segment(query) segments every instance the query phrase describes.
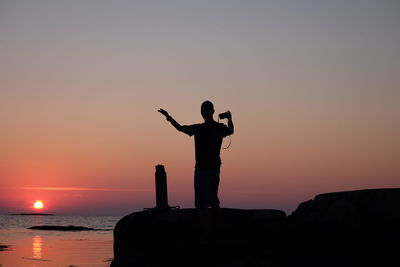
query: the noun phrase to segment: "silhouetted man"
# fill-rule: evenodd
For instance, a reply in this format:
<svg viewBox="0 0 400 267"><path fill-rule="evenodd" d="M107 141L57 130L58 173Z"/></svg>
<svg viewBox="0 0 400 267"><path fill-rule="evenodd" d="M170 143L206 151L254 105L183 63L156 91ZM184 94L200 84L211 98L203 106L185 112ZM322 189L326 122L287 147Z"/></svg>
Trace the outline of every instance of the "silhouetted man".
<svg viewBox="0 0 400 267"><path fill-rule="evenodd" d="M201 106L201 114L204 119L204 123L189 125L181 125L170 116L167 111L160 109L158 111L165 116L168 121L178 130L190 136L195 135L195 159L196 159L194 180L195 196L195 207L198 209L206 234L210 234L210 217L207 208L212 207L214 211L219 209L218 189L219 183L220 168L221 164L220 153L223 138L234 133L234 128L231 113L227 111L228 126L222 123L216 122L213 117L214 111L213 104L209 101L204 101Z"/></svg>

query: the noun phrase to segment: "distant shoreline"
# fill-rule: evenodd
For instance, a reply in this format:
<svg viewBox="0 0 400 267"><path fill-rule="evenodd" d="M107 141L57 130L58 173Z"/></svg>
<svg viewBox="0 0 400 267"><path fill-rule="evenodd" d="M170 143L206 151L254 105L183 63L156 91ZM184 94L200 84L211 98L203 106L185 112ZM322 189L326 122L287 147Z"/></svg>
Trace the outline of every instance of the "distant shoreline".
<svg viewBox="0 0 400 267"><path fill-rule="evenodd" d="M55 216L55 214L39 213L20 213L16 214L7 214L10 215L19 215L23 216L32 215L49 216Z"/></svg>
<svg viewBox="0 0 400 267"><path fill-rule="evenodd" d="M0 251L6 251L10 250L10 246L8 245L0 245Z"/></svg>
<svg viewBox="0 0 400 267"><path fill-rule="evenodd" d="M111 231L114 229L97 229L89 227L77 226L71 225L67 226L51 225L38 225L40 226L35 226L29 227L26 229L36 230L40 230L59 231Z"/></svg>

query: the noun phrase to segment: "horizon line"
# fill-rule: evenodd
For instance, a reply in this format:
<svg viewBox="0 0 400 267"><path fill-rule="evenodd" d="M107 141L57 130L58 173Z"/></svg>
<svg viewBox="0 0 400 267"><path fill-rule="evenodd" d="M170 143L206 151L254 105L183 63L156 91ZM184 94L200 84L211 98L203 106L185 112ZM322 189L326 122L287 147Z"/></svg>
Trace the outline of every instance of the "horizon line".
<svg viewBox="0 0 400 267"><path fill-rule="evenodd" d="M107 188L85 187L33 187L35 186L29 187L14 187L15 189L22 190L38 190L61 191L88 191L111 192L151 192L155 193L155 189L136 189L114 188ZM228 189L222 191L229 194L262 194L266 192L264 191L241 190L237 190ZM168 192L175 193L193 193L193 191L187 190L168 190ZM0 186L0 189L6 189L5 187L1 188Z"/></svg>

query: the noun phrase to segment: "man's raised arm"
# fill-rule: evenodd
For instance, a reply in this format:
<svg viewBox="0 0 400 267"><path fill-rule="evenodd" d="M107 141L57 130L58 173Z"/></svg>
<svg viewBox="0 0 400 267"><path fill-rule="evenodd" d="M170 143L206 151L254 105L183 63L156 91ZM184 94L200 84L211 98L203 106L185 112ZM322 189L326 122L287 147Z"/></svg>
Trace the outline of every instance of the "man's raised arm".
<svg viewBox="0 0 400 267"><path fill-rule="evenodd" d="M183 131L183 127L171 117L168 113L168 112L163 109L160 108L158 111L159 112L165 116L167 120L168 121L179 131Z"/></svg>
<svg viewBox="0 0 400 267"><path fill-rule="evenodd" d="M227 116L228 121L228 125L229 135L233 134L234 132L234 127L232 119L232 116L230 111L228 111L228 118Z"/></svg>

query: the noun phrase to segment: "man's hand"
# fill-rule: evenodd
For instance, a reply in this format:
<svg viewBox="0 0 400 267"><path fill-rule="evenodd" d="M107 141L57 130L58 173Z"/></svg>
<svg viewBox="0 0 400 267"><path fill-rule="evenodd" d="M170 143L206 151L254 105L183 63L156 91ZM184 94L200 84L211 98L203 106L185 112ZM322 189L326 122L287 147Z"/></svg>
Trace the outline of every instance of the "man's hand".
<svg viewBox="0 0 400 267"><path fill-rule="evenodd" d="M227 111L227 118L228 120L232 120L232 115L230 111Z"/></svg>
<svg viewBox="0 0 400 267"><path fill-rule="evenodd" d="M167 119L169 116L168 112L161 108L157 111L159 112L165 116Z"/></svg>
<svg viewBox="0 0 400 267"><path fill-rule="evenodd" d="M171 117L168 113L168 112L161 108L157 111L159 112L166 117L167 121L169 121L178 131L182 131L182 126Z"/></svg>

